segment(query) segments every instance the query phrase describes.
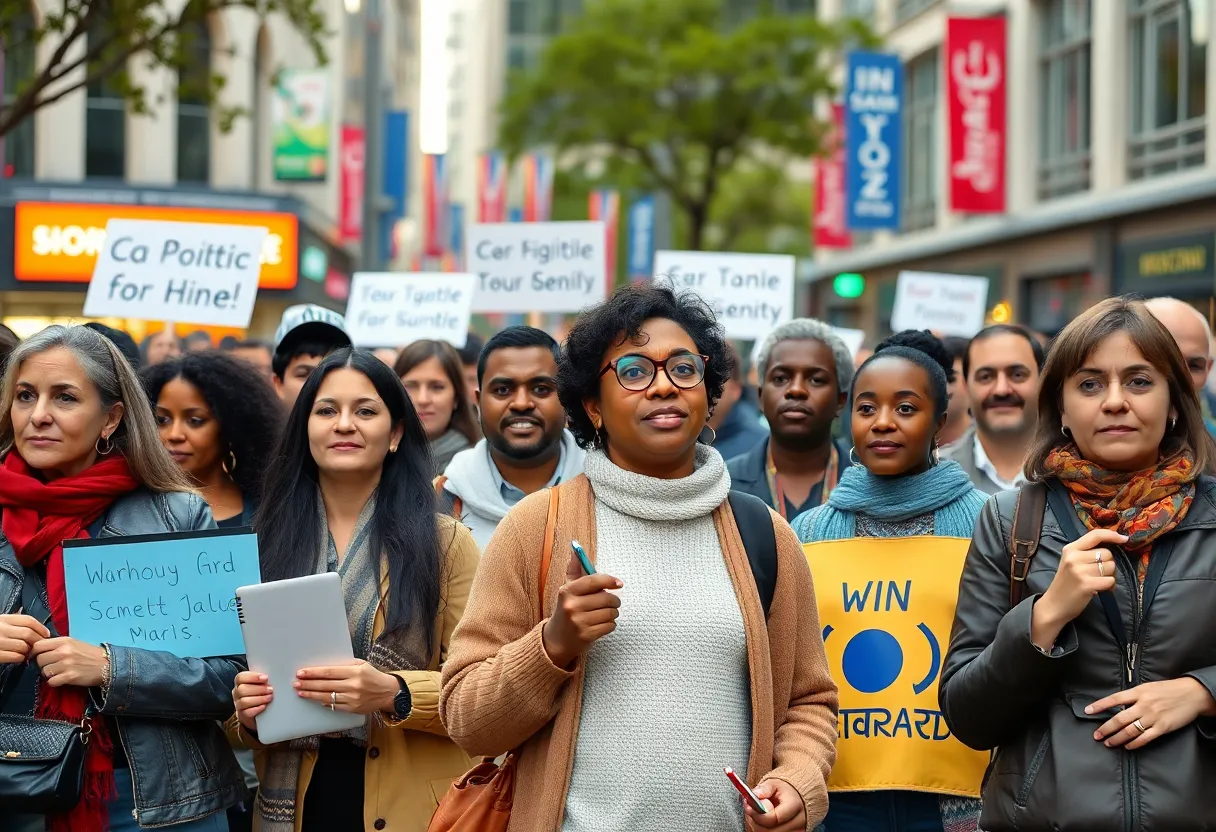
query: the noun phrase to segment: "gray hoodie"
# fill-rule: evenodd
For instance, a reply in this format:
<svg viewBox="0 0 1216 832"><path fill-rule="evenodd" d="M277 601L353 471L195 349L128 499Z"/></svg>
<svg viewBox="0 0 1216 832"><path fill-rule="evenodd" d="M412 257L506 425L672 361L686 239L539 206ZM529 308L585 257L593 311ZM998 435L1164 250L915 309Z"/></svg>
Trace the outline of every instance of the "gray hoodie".
<svg viewBox="0 0 1216 832"><path fill-rule="evenodd" d="M457 454L446 468L444 491L461 501L461 521L470 528L478 545L484 550L498 524L517 501L508 502L502 492L503 480L492 459L486 439L482 439L473 447ZM571 433L567 430L562 433L561 457L554 478L547 484L553 486L575 477L583 472L585 452L577 446Z"/></svg>

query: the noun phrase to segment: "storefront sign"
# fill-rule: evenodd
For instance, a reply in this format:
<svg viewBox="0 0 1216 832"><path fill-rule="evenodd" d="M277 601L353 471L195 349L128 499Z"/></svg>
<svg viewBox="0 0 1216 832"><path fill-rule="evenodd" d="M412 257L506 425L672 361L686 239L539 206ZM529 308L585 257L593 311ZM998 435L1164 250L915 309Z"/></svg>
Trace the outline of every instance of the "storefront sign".
<svg viewBox="0 0 1216 832"><path fill-rule="evenodd" d="M341 129L340 164L339 232L343 242L351 242L361 239L363 226L362 207L364 187L365 141L364 127L359 126L343 125Z"/></svg>
<svg viewBox="0 0 1216 832"><path fill-rule="evenodd" d="M1149 295L1175 294L1193 296L1209 296L1215 288L1214 247L1216 236L1211 232L1200 233L1131 243L1119 246L1119 292L1138 292Z"/></svg>
<svg viewBox="0 0 1216 832"><path fill-rule="evenodd" d="M666 283L677 290L692 290L701 296L714 310L720 323L725 327L727 337L737 339L760 339L777 326L793 318L795 258L787 255L659 251L655 259L654 281Z"/></svg>
<svg viewBox="0 0 1216 832"><path fill-rule="evenodd" d="M1006 21L1004 16L984 18L949 18L946 42L950 147L950 180L951 208L956 211L974 213L999 213L1005 210L1006 59Z"/></svg>
<svg viewBox="0 0 1216 832"><path fill-rule="evenodd" d="M898 229L900 225L900 206L901 102L903 91L903 68L898 56L879 53L850 52L847 60L846 127L846 177L847 227L855 230Z"/></svg>
<svg viewBox="0 0 1216 832"><path fill-rule="evenodd" d="M899 275L891 323L892 330L898 332L906 329L931 330L939 334L970 338L984 327L989 279L984 277L905 271Z"/></svg>
<svg viewBox="0 0 1216 832"><path fill-rule="evenodd" d="M86 317L110 317L158 320L246 329L250 322L258 285L259 257L267 232L261 227L119 219L110 221L83 306Z"/></svg>
<svg viewBox="0 0 1216 832"><path fill-rule="evenodd" d="M273 170L277 181L324 181L327 173L331 124L330 109L329 71L325 69L283 69L278 74L278 82L272 101Z"/></svg>
<svg viewBox="0 0 1216 832"><path fill-rule="evenodd" d="M345 315L346 329L356 347L401 347L420 339L443 340L458 348L465 346L477 276L465 273L356 273L353 278L350 296Z"/></svg>
<svg viewBox="0 0 1216 832"><path fill-rule="evenodd" d="M282 213L106 204L19 202L15 209L14 238L14 276L20 282L50 282L85 283L91 279L98 256L105 244L107 223L113 219L149 220L246 226L267 229L261 252L262 269L259 282L260 289L288 290L296 287L298 271L298 219L294 214Z"/></svg>
<svg viewBox="0 0 1216 832"><path fill-rule="evenodd" d="M815 159L815 208L812 233L815 248L833 249L848 248L852 245L846 218L846 152L844 144L844 107L840 104L832 104L833 129L825 140L827 155Z"/></svg>
<svg viewBox="0 0 1216 832"><path fill-rule="evenodd" d="M602 300L606 293L605 227L603 222L580 222L473 224L467 233L466 268L478 277L472 311L508 313L535 312L575 312Z"/></svg>

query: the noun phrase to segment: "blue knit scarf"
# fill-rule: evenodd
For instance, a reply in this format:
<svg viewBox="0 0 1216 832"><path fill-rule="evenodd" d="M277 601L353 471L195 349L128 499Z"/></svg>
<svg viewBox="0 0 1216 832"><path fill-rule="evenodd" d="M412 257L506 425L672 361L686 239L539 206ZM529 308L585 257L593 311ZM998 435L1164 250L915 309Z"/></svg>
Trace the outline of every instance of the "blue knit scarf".
<svg viewBox="0 0 1216 832"><path fill-rule="evenodd" d="M975 488L962 468L955 461L943 461L916 475L891 477L876 476L863 466L853 465L845 471L826 503L799 516L792 525L802 543L855 537L857 514L883 521L898 522L934 513L934 535L968 538L972 536L979 513L988 496Z"/></svg>

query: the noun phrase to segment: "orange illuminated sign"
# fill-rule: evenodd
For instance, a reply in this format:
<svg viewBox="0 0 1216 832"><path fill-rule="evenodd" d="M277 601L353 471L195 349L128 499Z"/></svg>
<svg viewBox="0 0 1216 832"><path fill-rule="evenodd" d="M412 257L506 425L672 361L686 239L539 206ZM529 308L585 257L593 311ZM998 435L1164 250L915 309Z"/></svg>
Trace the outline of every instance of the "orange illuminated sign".
<svg viewBox="0 0 1216 832"><path fill-rule="evenodd" d="M17 202L14 235L14 274L17 280L29 282L87 282L91 279L97 256L104 244L106 223L111 219L143 219L266 227L269 232L263 247L259 289L293 289L297 283L298 261L298 220L294 214L171 207L68 203Z"/></svg>

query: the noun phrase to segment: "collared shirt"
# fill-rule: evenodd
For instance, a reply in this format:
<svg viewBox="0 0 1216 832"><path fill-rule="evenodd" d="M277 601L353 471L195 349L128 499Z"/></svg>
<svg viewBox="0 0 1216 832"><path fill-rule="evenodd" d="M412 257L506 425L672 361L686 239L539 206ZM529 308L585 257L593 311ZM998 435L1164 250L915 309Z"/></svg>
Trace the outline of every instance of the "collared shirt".
<svg viewBox="0 0 1216 832"><path fill-rule="evenodd" d="M494 482L507 506L513 507L528 495L504 479L491 453L487 442L486 452L490 457L490 469ZM564 445L560 450L558 462L553 476L544 487L552 487L560 484L564 460Z"/></svg>
<svg viewBox="0 0 1216 832"><path fill-rule="evenodd" d="M1002 478L986 453L977 431L974 438L974 457L976 469L984 474L1003 490L1013 490L1018 488L1026 482L1024 472L1020 471L1012 481L1007 481Z"/></svg>

